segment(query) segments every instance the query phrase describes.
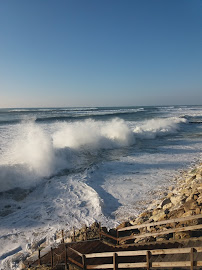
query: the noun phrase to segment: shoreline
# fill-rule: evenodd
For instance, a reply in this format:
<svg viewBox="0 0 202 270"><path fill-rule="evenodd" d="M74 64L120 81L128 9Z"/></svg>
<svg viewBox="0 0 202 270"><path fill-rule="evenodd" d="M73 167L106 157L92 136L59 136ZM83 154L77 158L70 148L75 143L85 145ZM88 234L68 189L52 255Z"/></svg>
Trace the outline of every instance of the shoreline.
<svg viewBox="0 0 202 270"><path fill-rule="evenodd" d="M147 208L147 210L139 214L135 219L130 217L115 228L108 229L105 227L102 228L104 232L115 236L116 230L122 228L136 225L140 225L144 223L148 223L162 221L170 219L175 219L194 215L198 215L202 214L202 161L196 164L190 168L182 171L178 177L175 177L175 185L170 186L166 195L162 198L155 202ZM76 241L84 241L87 239L91 239L99 236L99 225L96 221L92 225L87 228L86 226L80 229L75 231L73 237L69 235L69 230L67 239L64 232L62 232L63 237L62 241L67 242ZM145 242L162 241L166 240L171 241L173 240L173 236L166 235L158 237L155 238L151 237L144 239L144 240L140 238L133 241L136 244L140 244ZM185 232L181 232L175 233L175 240L181 240L188 239L192 236L190 230ZM155 230L164 229L164 225L155 227L151 228L149 232L155 232ZM140 231L141 233L145 233L148 228L143 227ZM189 221L185 223L192 226L194 221ZM61 240L61 231L58 235L58 240ZM36 269L50 269L45 267L41 266L41 268ZM179 221L179 226L181 225Z"/></svg>
<svg viewBox="0 0 202 270"><path fill-rule="evenodd" d="M184 170L180 170L177 175L172 179L168 185L168 189L163 197L159 198L151 204L148 207L135 217L129 217L122 222L115 228L109 228L103 227L103 231L112 235L114 235L116 229L146 223L189 216L193 215L202 214L202 163L200 158L200 161ZM87 235L88 239L99 238L99 226L98 222L95 222L88 227L81 225L80 229L76 229L74 239L76 241L85 241ZM35 255L38 249L45 249L51 248L44 238L45 241L41 242L34 242L28 254L16 253L12 260L12 262L21 260L21 262ZM70 230L61 232L61 230L55 231L55 242L54 247L61 243L62 239L62 233L65 242L69 242L73 241L72 233ZM188 238L190 237L189 233L179 233L177 237L180 239ZM154 241L169 240L166 238L160 237ZM141 243L141 239L134 243ZM150 239L146 240L150 242Z"/></svg>
<svg viewBox="0 0 202 270"><path fill-rule="evenodd" d="M113 233L116 229L147 223L172 219L194 215L202 214L202 162L198 160L198 162L186 169L180 171L178 175L175 176L173 180L171 180L171 184L166 191L160 191L164 196L156 199L153 203L148 206L135 217L129 217L121 222L114 228L108 228L104 227L105 232ZM81 241L85 240L86 234L86 229L88 233L92 238L99 234L98 230L99 226L98 222L95 222L88 227L85 226L75 231L75 239ZM72 240L69 237L65 240L70 241ZM159 190L155 191L159 193Z"/></svg>
<svg viewBox="0 0 202 270"><path fill-rule="evenodd" d="M129 218L118 226L117 228L122 228L128 226L139 225L145 223L167 220L168 219L172 219L189 216L202 214L202 163L201 161L196 164L190 168L182 171L178 177L175 177L174 183L168 189L167 194L163 197L159 199L152 204L144 211L138 215L135 219Z"/></svg>

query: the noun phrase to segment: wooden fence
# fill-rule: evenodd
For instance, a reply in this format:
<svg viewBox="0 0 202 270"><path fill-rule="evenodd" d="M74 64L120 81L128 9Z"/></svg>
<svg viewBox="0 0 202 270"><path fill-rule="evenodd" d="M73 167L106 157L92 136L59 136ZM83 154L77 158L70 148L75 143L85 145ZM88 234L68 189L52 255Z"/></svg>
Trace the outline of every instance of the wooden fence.
<svg viewBox="0 0 202 270"><path fill-rule="evenodd" d="M87 254L82 254L72 248L67 246L64 242L64 232L63 229L61 234L62 238L62 243L64 243L64 249L61 254L57 254L56 249L51 248L50 258L51 257L49 265L53 270L58 264L61 265L61 259L63 256L63 264L67 270L67 265L68 261L73 263L85 270L88 269L112 269L116 270L119 268L145 268L149 269L153 268L174 267L190 267L191 270L195 266L199 267L202 266L202 261L195 261L194 257L196 253L202 252L202 247L189 248L167 249L150 250L134 251L126 251L110 252ZM100 223L99 230L99 237L101 240L102 236L112 239L118 244L130 239L136 239L149 237L151 236L156 237L156 236L179 232L190 231L202 229L202 224L176 228L168 229L161 231L157 232L134 234L128 236L120 237L119 233L123 232L136 230L141 228L145 228L148 230L149 228L161 225L175 224L179 222L185 222L193 220L197 220L202 219L202 214L197 215L169 220L162 221L149 223L121 228L116 230L117 236L113 236L107 233L103 232ZM183 254L190 254L190 259L185 261L152 262L151 257L153 256L171 254ZM111 257L114 263L106 264L102 264L94 265L88 264L88 260L91 258L106 258ZM129 257L131 256L135 257L138 256L145 256L145 262L139 262L127 263L121 262L121 257ZM67 255L68 253L68 249L80 256L82 259L82 264ZM39 248L38 253L38 264L41 264L41 252ZM75 230L73 230L73 234L72 238L74 243L76 241L75 234ZM87 240L87 227L85 231L85 240Z"/></svg>
<svg viewBox="0 0 202 270"><path fill-rule="evenodd" d="M178 218L170 220L166 220L157 222L145 223L138 225L125 227L120 229L118 229L116 231L117 236L113 236L109 234L104 232L103 232L100 227L100 236L104 236L111 239L115 240L117 244L121 244L123 242L127 240L134 239L143 239L149 237L156 237L172 233L173 234L173 238L175 237L175 233L179 232L192 231L202 229L202 221L201 224L181 227L176 228L175 229L175 225L180 222L182 223L193 220L197 220L202 219L202 214L199 215L195 215L187 217ZM149 232L147 231L153 227L154 227L162 225L168 225L173 223L174 227L174 228L168 229L160 230L157 232ZM141 229L145 229L146 232L142 233L133 233L129 236L120 237L120 233L123 232L131 231L135 230L138 230Z"/></svg>
<svg viewBox="0 0 202 270"><path fill-rule="evenodd" d="M194 248L188 248L166 249L149 250L133 251L128 251L108 252L100 253L82 254L77 251L72 249L74 252L82 258L82 263L75 263L84 270L89 269L111 269L118 270L116 269L135 268L145 268L148 270L154 268L163 268L184 267L188 267L192 270L196 267L202 266L202 259L198 260L196 255L199 253L202 253L202 247L198 247ZM164 255L172 255L175 254L185 254L186 260L181 261L174 261L166 260L165 256L163 261L155 261L157 256ZM111 258L112 263L100 264L92 264L88 263L88 259L94 259L94 261L99 258ZM130 261L131 259L135 261L137 257L141 257L139 256L144 256L144 260L143 262L123 262L123 258L127 258Z"/></svg>

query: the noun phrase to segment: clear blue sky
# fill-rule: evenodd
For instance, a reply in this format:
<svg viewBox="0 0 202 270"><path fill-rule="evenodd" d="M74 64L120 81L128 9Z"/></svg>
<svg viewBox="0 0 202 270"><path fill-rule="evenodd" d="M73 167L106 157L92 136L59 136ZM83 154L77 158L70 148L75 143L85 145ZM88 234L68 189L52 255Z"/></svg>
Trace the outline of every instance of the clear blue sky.
<svg viewBox="0 0 202 270"><path fill-rule="evenodd" d="M96 106L143 105L192 104L202 104L202 1L196 0L79 0L0 0L0 107Z"/></svg>

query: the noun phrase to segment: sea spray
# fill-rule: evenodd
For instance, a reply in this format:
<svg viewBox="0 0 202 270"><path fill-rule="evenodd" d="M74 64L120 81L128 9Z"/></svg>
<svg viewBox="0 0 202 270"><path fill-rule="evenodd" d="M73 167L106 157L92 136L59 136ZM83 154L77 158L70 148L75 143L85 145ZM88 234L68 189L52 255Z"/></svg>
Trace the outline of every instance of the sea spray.
<svg viewBox="0 0 202 270"><path fill-rule="evenodd" d="M132 145L135 141L133 133L125 122L120 119L114 119L111 121L101 121L87 120L83 122L66 123L66 122L55 124L53 130L48 132L43 126L38 124L32 120L30 121L24 121L20 124L16 125L14 133L6 153L1 157L0 184L1 182L0 191L4 191L16 187L21 187L26 188L35 184L44 177L48 177L66 169L75 169L80 166L86 153L102 149L112 149Z"/></svg>
<svg viewBox="0 0 202 270"><path fill-rule="evenodd" d="M125 146L129 146L135 142L133 134L126 123L122 120L116 118L111 121L104 122L102 121L87 120L83 122L69 123L63 123L58 125L59 130L53 134L53 143L56 148L60 148L69 147L74 149L78 149L82 147L90 149L110 149Z"/></svg>
<svg viewBox="0 0 202 270"><path fill-rule="evenodd" d="M134 108L124 108L125 113L119 113L123 108L98 108L92 111L88 108L77 109L73 108L61 109L44 109L8 110L0 110L0 187L7 184L6 190L14 186L27 187L35 185L34 189L28 190L14 189L15 194L10 191L0 193L0 221L1 225L0 252L0 257L4 259L0 263L0 269L13 260L13 269L17 270L18 258L17 253L7 257L15 248L22 247L20 254L27 255L27 247L31 247L35 240L39 241L45 238L52 241L56 231L60 229L70 230L73 226L80 228L83 223L88 225L96 220L101 222L103 226L112 227L119 221L135 215L158 197L158 194L163 194L177 171L189 166L191 162L196 162L201 155L201 125L191 123L201 121L202 107L196 106L181 107L174 106L172 107L144 107L144 110L138 111ZM15 156L16 144L22 147L17 147L20 152L32 139L37 141L29 149L35 149L42 157L38 163L36 152L32 158ZM70 127L74 130L77 125L80 137L72 131L72 136L78 139L70 144L63 128ZM15 120L21 121L25 115L29 117L34 114L36 121L24 122L17 125ZM81 128L81 124L86 118L90 119L84 125L86 129ZM187 121L186 125L180 118L185 114ZM115 116L119 116L123 120L113 120ZM41 170L50 177L41 176ZM84 131L93 138L86 138ZM157 120L152 122L148 119ZM59 135L65 134L64 138ZM96 136L92 137L95 131ZM80 171L80 164L83 165ZM79 119L78 115L83 115ZM136 143L133 138L137 138ZM22 196L23 191L26 196Z"/></svg>
<svg viewBox="0 0 202 270"><path fill-rule="evenodd" d="M180 124L182 123L186 123L187 121L186 119L182 118L174 117L170 117L172 118L159 118L155 119L147 120L141 123L137 124L135 128L134 129L134 133L136 137L136 138L147 139L153 139L157 137L157 136L161 136L170 135L176 133L180 128Z"/></svg>

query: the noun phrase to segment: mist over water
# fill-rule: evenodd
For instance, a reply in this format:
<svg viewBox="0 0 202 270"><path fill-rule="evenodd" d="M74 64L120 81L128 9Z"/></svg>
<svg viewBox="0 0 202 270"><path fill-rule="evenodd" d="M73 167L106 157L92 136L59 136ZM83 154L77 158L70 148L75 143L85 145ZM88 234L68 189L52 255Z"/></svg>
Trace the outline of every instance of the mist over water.
<svg viewBox="0 0 202 270"><path fill-rule="evenodd" d="M0 244L3 248L0 252L1 265L9 265L8 269L18 269L12 262L13 257L7 254L15 254L15 250L20 250L24 255L30 252L29 248L35 241L39 241L44 237L49 244L54 242L54 234L59 229L69 229L73 226L80 227L84 222L87 226L95 221L102 222L103 226L113 227L121 221L137 214L159 196L160 192L165 190L179 171L201 160L202 136L202 130L200 122L202 121L202 106L176 106L162 107L98 108L76 108L16 109L0 110L0 231L1 235Z"/></svg>

